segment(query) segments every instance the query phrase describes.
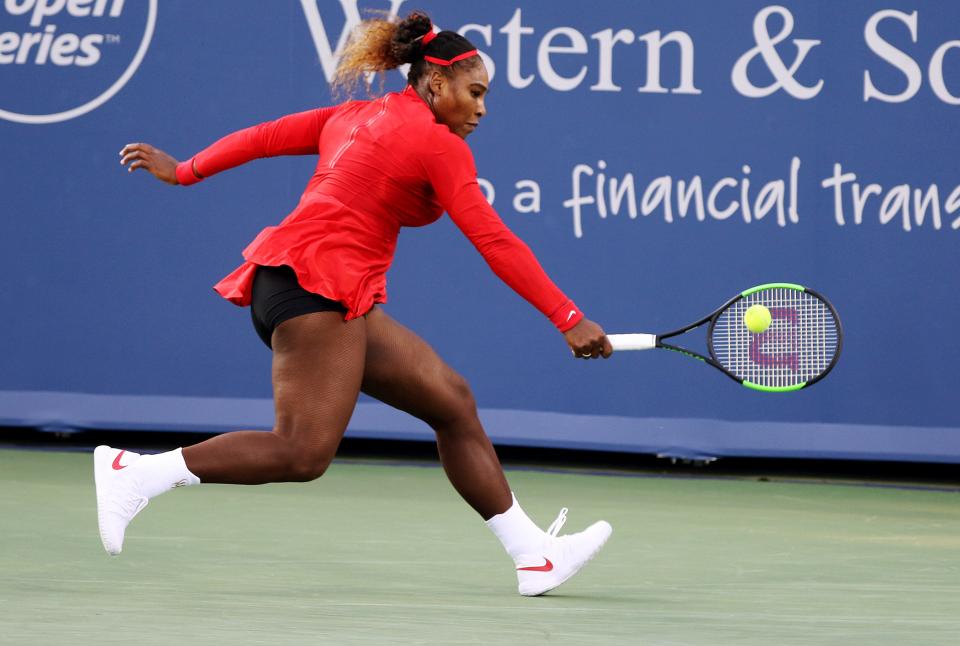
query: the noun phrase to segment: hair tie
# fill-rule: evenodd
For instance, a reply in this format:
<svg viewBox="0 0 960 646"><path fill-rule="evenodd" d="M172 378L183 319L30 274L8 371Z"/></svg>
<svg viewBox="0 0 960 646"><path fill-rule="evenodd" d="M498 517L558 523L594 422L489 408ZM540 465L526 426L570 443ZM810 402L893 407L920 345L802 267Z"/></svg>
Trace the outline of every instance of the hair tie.
<svg viewBox="0 0 960 646"><path fill-rule="evenodd" d="M421 37L421 46L425 47L433 40L438 36L433 30L433 25L431 24L430 30Z"/></svg>

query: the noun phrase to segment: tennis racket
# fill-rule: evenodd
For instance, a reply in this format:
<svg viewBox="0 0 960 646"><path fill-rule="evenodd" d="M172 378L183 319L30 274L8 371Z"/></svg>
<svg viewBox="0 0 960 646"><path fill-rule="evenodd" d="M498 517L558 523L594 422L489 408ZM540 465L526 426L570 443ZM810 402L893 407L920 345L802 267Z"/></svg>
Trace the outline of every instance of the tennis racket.
<svg viewBox="0 0 960 646"><path fill-rule="evenodd" d="M697 322L664 334L612 334L606 335L615 351L661 348L680 353L713 366L745 387L766 392L786 392L802 389L819 381L833 369L841 352L843 334L840 320L833 305L819 293L800 285L787 283L769 283L743 291ZM707 355L701 354L665 341L707 324ZM762 305L770 311L770 324L760 333L750 332L744 321L745 312L753 305Z"/></svg>

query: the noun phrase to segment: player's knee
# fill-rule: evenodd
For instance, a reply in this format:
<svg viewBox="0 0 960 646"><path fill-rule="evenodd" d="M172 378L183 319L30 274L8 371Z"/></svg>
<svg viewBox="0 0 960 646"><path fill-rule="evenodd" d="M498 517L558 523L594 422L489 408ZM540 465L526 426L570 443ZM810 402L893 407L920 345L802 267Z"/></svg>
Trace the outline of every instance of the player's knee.
<svg viewBox="0 0 960 646"><path fill-rule="evenodd" d="M329 449L321 444L298 441L294 438L301 434L292 434L289 429L279 427L275 432L282 440L274 457L277 462L278 471L284 474L283 480L290 482L306 482L314 480L323 475L333 460L336 447Z"/></svg>
<svg viewBox="0 0 960 646"><path fill-rule="evenodd" d="M306 452L298 452L294 455L291 455L286 464L287 480L291 482L308 482L317 479L323 475L332 461L332 456L329 456L322 452L314 451L308 451Z"/></svg>
<svg viewBox="0 0 960 646"><path fill-rule="evenodd" d="M476 402L471 388L465 378L452 371L445 378L443 388L444 393L437 414L439 424L444 426L459 425L476 417L477 413Z"/></svg>
<svg viewBox="0 0 960 646"><path fill-rule="evenodd" d="M455 374L451 380L450 387L453 393L456 406L460 413L472 416L476 411L476 402L471 388L468 382L460 374Z"/></svg>

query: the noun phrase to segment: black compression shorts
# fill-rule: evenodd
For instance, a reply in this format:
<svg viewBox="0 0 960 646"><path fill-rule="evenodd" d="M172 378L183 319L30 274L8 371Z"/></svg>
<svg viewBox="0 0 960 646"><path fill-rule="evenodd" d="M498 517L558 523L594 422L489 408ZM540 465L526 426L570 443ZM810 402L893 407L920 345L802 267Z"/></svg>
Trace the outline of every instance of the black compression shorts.
<svg viewBox="0 0 960 646"><path fill-rule="evenodd" d="M341 303L308 291L299 285L295 272L289 266L258 266L252 286L251 316L255 330L264 343L272 349L271 337L274 329L282 322L301 315L317 312L333 311L345 314L348 310Z"/></svg>

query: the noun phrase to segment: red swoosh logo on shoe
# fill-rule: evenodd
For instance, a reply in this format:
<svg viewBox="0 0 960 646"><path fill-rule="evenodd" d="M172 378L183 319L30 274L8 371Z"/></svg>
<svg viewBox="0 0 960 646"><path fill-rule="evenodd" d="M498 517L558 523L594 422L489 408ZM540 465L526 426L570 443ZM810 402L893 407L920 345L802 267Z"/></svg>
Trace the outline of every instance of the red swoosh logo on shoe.
<svg viewBox="0 0 960 646"><path fill-rule="evenodd" d="M130 465L120 465L120 459L124 454L126 450L121 450L119 454L115 458L112 464L112 468L115 470L120 470L125 468Z"/></svg>
<svg viewBox="0 0 960 646"><path fill-rule="evenodd" d="M544 556L545 565L537 566L525 567L517 568L518 571L528 571L547 572L552 571L553 567L554 567L551 561Z"/></svg>

